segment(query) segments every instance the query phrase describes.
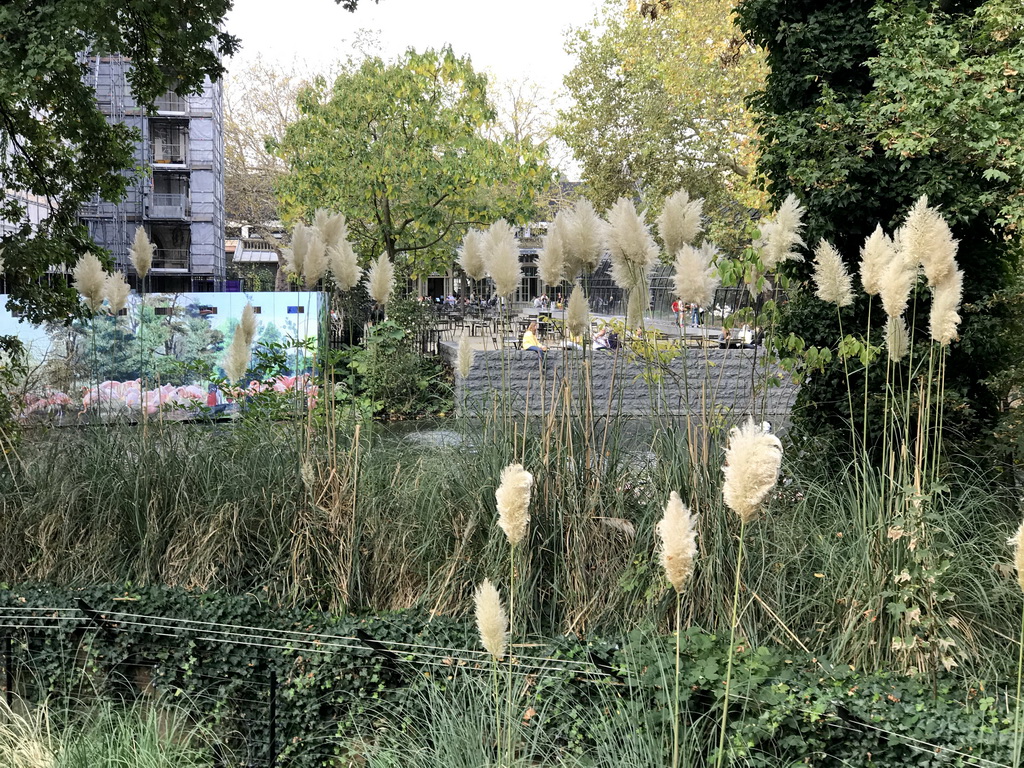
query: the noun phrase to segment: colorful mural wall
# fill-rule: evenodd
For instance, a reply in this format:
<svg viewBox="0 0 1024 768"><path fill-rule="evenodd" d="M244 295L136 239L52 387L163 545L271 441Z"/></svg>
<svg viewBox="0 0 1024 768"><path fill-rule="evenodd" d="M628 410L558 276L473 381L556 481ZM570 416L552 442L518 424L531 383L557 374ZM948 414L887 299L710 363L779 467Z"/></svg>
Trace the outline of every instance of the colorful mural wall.
<svg viewBox="0 0 1024 768"><path fill-rule="evenodd" d="M127 309L118 318L102 313L86 321L76 320L69 325L50 323L35 327L5 310L6 297L0 294L0 335L17 335L25 346L28 368L15 393L23 419L50 417L60 420L170 412L180 417L236 410L242 398L263 392L307 391L320 320L321 295L313 292L264 292L131 295ZM242 382L224 382L223 359L247 302L254 306L258 326L250 368Z"/></svg>

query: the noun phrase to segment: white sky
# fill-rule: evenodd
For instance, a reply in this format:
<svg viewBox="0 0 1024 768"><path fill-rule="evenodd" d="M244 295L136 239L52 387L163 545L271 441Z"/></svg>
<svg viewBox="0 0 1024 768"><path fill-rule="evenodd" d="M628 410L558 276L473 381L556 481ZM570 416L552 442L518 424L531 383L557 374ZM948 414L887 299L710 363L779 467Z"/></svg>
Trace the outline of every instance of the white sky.
<svg viewBox="0 0 1024 768"><path fill-rule="evenodd" d="M360 30L376 31L382 56L390 60L412 46L418 50L450 43L457 55L470 55L477 71L486 71L503 80L529 79L543 86L553 98L573 61L564 51L564 31L570 26L583 26L591 21L602 0L520 0L511 3L482 0L382 0L378 5L363 0L355 13L349 13L330 0L236 0L226 20L226 30L242 39L242 51L229 62L229 70L237 70L258 52L268 60L288 64L299 60L313 70L326 69L331 63L347 57Z"/></svg>

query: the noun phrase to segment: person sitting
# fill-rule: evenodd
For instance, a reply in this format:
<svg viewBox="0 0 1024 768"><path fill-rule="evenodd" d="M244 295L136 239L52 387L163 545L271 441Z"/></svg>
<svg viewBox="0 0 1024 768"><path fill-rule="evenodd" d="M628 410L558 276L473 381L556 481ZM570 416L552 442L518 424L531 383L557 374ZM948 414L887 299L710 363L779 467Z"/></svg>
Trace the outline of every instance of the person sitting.
<svg viewBox="0 0 1024 768"><path fill-rule="evenodd" d="M739 346L739 340L733 338L730 329L724 328L721 333L719 339L719 349L725 349L734 348Z"/></svg>
<svg viewBox="0 0 1024 768"><path fill-rule="evenodd" d="M547 349L545 346L541 345L537 337L538 325L536 321L530 323L523 335L521 346L522 350L531 350L537 352L540 360L544 360Z"/></svg>
<svg viewBox="0 0 1024 768"><path fill-rule="evenodd" d="M533 307L538 309L542 307L542 298L539 296L533 300Z"/></svg>

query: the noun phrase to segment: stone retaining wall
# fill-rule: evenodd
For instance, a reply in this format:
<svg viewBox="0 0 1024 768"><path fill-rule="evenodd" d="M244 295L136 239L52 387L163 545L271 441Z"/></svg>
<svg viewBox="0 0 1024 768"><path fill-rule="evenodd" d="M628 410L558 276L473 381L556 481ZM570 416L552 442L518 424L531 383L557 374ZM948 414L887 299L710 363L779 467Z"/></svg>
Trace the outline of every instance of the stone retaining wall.
<svg viewBox="0 0 1024 768"><path fill-rule="evenodd" d="M464 379L456 375L456 405L459 415L483 415L505 399L514 413L538 414L568 408L577 411L582 408L596 416L611 415L645 416L649 415L686 416L732 422L750 416L771 422L776 431L786 428L799 387L774 363L767 364L761 349L687 349L679 356L665 363L653 364L631 358L624 350L550 351L542 364L534 351L476 351L470 374ZM457 355L457 344L444 342L440 350L453 366Z"/></svg>

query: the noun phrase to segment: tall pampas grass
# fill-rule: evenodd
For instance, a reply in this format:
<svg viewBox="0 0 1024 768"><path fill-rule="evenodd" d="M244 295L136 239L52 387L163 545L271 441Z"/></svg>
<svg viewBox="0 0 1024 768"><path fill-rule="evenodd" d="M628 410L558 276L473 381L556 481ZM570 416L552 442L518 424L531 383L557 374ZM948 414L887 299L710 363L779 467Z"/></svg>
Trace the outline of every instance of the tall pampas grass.
<svg viewBox="0 0 1024 768"><path fill-rule="evenodd" d="M930 285L935 287L956 270L957 241L952 238L952 234L948 225L938 209L928 206L928 199L926 195L922 195L910 210L901 229L901 240L905 258L912 263L921 266Z"/></svg>
<svg viewBox="0 0 1024 768"><path fill-rule="evenodd" d="M607 242L613 263L618 262L645 269L656 262L658 255L657 246L643 218L636 210L632 201L623 197L617 200L608 213ZM623 285L620 287L633 287Z"/></svg>
<svg viewBox="0 0 1024 768"><path fill-rule="evenodd" d="M766 270L773 270L780 264L789 260L803 260L796 248L805 244L801 236L804 225L802 219L805 212L795 195L791 193L771 218L764 222L760 228L760 237L755 241L754 245Z"/></svg>
<svg viewBox="0 0 1024 768"><path fill-rule="evenodd" d="M699 249L691 245L683 245L675 253L675 270L673 278L675 292L681 302L694 304L704 307L711 306L714 300L714 296L721 282L720 274L715 263L719 250L710 242L705 242Z"/></svg>
<svg viewBox="0 0 1024 768"><path fill-rule="evenodd" d="M947 346L954 340L958 339L958 330L961 319L959 309L962 297L963 283L963 271L955 269L938 282L934 287L933 297L930 315L930 330L932 339L938 342L942 346Z"/></svg>
<svg viewBox="0 0 1024 768"><path fill-rule="evenodd" d="M676 491L672 491L662 518L657 525L656 531L660 541L659 557L666 579L670 582L677 593L682 593L693 572L697 554L697 537L695 520L689 508L684 504Z"/></svg>
<svg viewBox="0 0 1024 768"><path fill-rule="evenodd" d="M329 246L327 250L327 257L329 269L335 284L340 291L347 291L356 286L362 277L363 271L358 265L357 257L351 244L346 238L342 238L339 246Z"/></svg>
<svg viewBox="0 0 1024 768"><path fill-rule="evenodd" d="M475 590L475 618L482 645L495 661L499 661L506 655L507 647L508 620L497 588L486 578Z"/></svg>
<svg viewBox="0 0 1024 768"><path fill-rule="evenodd" d="M96 255L90 252L85 254L80 258L73 271L73 284L75 289L84 300L91 312L95 313L99 311L102 306L105 295L107 273L105 271L101 262Z"/></svg>
<svg viewBox="0 0 1024 768"><path fill-rule="evenodd" d="M460 338L457 355L457 369L461 378L466 379L469 375L473 365L474 351L470 345L468 336L464 332Z"/></svg>
<svg viewBox="0 0 1024 768"><path fill-rule="evenodd" d="M563 213L559 212L550 226L543 240L542 246L537 263L537 272L543 284L552 285L560 284L566 264L564 241L562 232L564 219Z"/></svg>
<svg viewBox="0 0 1024 768"><path fill-rule="evenodd" d="M745 524L754 519L761 505L777 483L782 457L782 444L776 436L766 432L750 418L744 425L730 429L728 448L725 455L723 495L726 504Z"/></svg>
<svg viewBox="0 0 1024 768"><path fill-rule="evenodd" d="M314 225L322 238L326 248L338 248L348 238L348 231L346 217L341 213L331 213L324 209L317 209L315 216Z"/></svg>
<svg viewBox="0 0 1024 768"><path fill-rule="evenodd" d="M878 295L882 289L885 270L897 255L893 241L883 230L879 224L862 246L861 251L860 273L862 286L867 295Z"/></svg>
<svg viewBox="0 0 1024 768"><path fill-rule="evenodd" d="M589 200L581 197L572 208L562 214L561 232L565 254L565 266L563 272L566 279L572 281L582 273L592 271L597 268L605 246L605 222L600 218Z"/></svg>
<svg viewBox="0 0 1024 768"><path fill-rule="evenodd" d="M127 305L127 301L131 290L125 276L122 272L118 271L105 277L104 291L109 307L110 313L115 317L119 315L121 311L125 309Z"/></svg>
<svg viewBox="0 0 1024 768"><path fill-rule="evenodd" d="M242 378L248 369L251 357L251 345L255 339L257 328L254 308L248 302L243 310L242 315L231 342L225 354L222 366L229 381L235 382Z"/></svg>
<svg viewBox="0 0 1024 768"><path fill-rule="evenodd" d="M391 297L394 287L394 267L386 253L383 253L370 263L370 267L367 273L368 291L375 302L381 306L386 306Z"/></svg>
<svg viewBox="0 0 1024 768"><path fill-rule="evenodd" d="M854 297L852 287L852 280L840 255L834 247L822 238L815 250L814 270L813 279L816 289L816 296L827 303L834 304L838 307L846 307L853 303Z"/></svg>
<svg viewBox="0 0 1024 768"><path fill-rule="evenodd" d="M255 339L258 327L254 308L251 303L247 303L244 308L242 313L237 331L242 333L245 341L245 345L251 345Z"/></svg>
<svg viewBox="0 0 1024 768"><path fill-rule="evenodd" d="M532 492L533 476L519 463L506 466L501 472L499 486L495 493L498 513L498 524L513 547L517 545L525 538L530 522L529 506Z"/></svg>
<svg viewBox="0 0 1024 768"><path fill-rule="evenodd" d="M464 237L462 246L459 250L458 263L469 278L475 281L482 280L486 275L486 269L484 257L484 243L485 237L484 233L476 229L469 229Z"/></svg>
<svg viewBox="0 0 1024 768"><path fill-rule="evenodd" d="M505 219L500 219L489 227L485 235L484 252L484 259L488 273L494 282L497 296L510 296L519 288L522 278L518 245L512 228Z"/></svg>
<svg viewBox="0 0 1024 768"><path fill-rule="evenodd" d="M578 279L573 288L569 300L565 320L565 325L570 337L580 337L590 326L589 304Z"/></svg>
<svg viewBox="0 0 1024 768"><path fill-rule="evenodd" d="M690 245L702 229L701 220L703 204L703 199L691 199L687 191L679 190L666 199L661 215L657 219L658 228L668 254L674 254L685 245Z"/></svg>
<svg viewBox="0 0 1024 768"><path fill-rule="evenodd" d="M140 280L144 280L151 268L154 254L154 249L143 227L137 227L132 246L129 252L130 260Z"/></svg>
<svg viewBox="0 0 1024 768"><path fill-rule="evenodd" d="M908 354L910 345L909 332L903 317L889 315L886 322L885 337L886 346L889 359L895 362L901 360Z"/></svg>

